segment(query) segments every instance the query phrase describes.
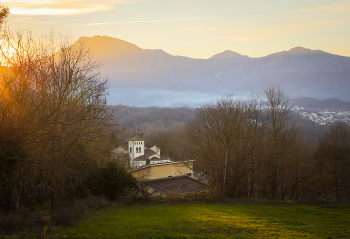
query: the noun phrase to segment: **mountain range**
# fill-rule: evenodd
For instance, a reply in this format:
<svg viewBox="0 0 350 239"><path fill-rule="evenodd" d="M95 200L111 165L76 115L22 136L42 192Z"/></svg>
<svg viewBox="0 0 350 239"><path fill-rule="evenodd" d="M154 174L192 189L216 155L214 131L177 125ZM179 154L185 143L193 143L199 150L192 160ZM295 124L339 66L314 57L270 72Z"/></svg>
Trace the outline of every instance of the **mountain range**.
<svg viewBox="0 0 350 239"><path fill-rule="evenodd" d="M208 59L197 59L181 56L176 56L169 54L162 50L143 49L131 43L119 39L106 36L95 36L93 37L82 37L75 43L84 42L92 51L96 60L102 63L101 74L109 78L110 90L109 101L113 104L125 104L137 106L198 106L204 103L209 103L221 96L230 95L238 97L245 97L252 92L256 93L260 92L265 88L272 85L279 85L285 93L292 98L303 97L312 97L321 99L336 98L346 101L350 101L350 57L335 55L319 50L312 50L300 47L296 47L289 50L271 54L260 58L253 58L228 50L217 54Z"/></svg>

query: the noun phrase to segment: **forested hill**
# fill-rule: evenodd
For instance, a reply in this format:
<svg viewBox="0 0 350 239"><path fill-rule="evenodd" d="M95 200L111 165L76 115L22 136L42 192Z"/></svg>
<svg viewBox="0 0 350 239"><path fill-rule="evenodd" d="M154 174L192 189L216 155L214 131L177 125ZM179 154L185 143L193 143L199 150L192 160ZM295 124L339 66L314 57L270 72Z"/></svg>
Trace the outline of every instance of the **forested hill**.
<svg viewBox="0 0 350 239"><path fill-rule="evenodd" d="M148 131L153 130L157 132L180 128L194 118L196 108L184 107L137 107L125 105L113 105L109 107L113 110L114 117L118 120L118 124L136 130L136 126L140 130L144 131L144 130ZM291 99L292 104L305 109L316 110L350 110L350 102L346 102L341 100L332 98L323 100L324 99L317 99L309 97L302 98Z"/></svg>
<svg viewBox="0 0 350 239"><path fill-rule="evenodd" d="M135 107L124 105L113 105L111 108L119 125L119 136L125 140L132 137L136 134L136 130L139 135L142 135L149 140L154 136L160 133L174 132L184 127L189 121L194 119L195 115L195 108L181 107L176 107L172 108L168 107ZM306 120L301 118L298 113L294 114L295 119L298 123L307 143L317 143L324 132L324 127L317 126L314 122ZM160 145L163 143L158 141L154 144Z"/></svg>
<svg viewBox="0 0 350 239"><path fill-rule="evenodd" d="M172 129L176 129L184 125L194 118L195 109L186 107L135 107L124 105L114 105L110 107L113 110L114 116L118 120L118 124L131 128L137 128L143 131L163 131Z"/></svg>

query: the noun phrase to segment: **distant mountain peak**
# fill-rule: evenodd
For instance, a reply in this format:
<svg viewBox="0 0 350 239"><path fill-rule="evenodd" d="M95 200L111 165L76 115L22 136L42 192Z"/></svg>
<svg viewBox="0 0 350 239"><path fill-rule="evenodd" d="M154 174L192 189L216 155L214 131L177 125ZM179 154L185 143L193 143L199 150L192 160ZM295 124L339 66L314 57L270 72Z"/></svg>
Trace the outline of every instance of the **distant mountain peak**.
<svg viewBox="0 0 350 239"><path fill-rule="evenodd" d="M87 45L92 49L93 49L96 56L119 56L131 54L138 52L142 52L143 50L136 45L126 41L120 39L107 36L104 36L96 35L92 37L80 37L77 42L83 42Z"/></svg>
<svg viewBox="0 0 350 239"><path fill-rule="evenodd" d="M299 53L303 53L313 51L311 50L310 49L298 46L293 48L292 48L287 52Z"/></svg>
<svg viewBox="0 0 350 239"><path fill-rule="evenodd" d="M170 54L165 51L161 49L144 49L144 51L155 52L159 53L160 54L161 54L172 55Z"/></svg>
<svg viewBox="0 0 350 239"><path fill-rule="evenodd" d="M210 58L233 58L242 57L244 56L240 54L232 51L230 50L226 50L213 56Z"/></svg>
<svg viewBox="0 0 350 239"><path fill-rule="evenodd" d="M106 43L121 44L130 46L134 46L137 47L136 45L126 41L120 39L107 36L103 35L104 36L96 35L92 37L83 37L85 36L80 37L78 41L84 41L93 42L98 42L99 44Z"/></svg>
<svg viewBox="0 0 350 239"><path fill-rule="evenodd" d="M323 53L327 53L320 50L312 50L307 48L303 48L303 47L298 46L293 48L289 49L291 50L286 51L290 54L300 55L305 54Z"/></svg>
<svg viewBox="0 0 350 239"><path fill-rule="evenodd" d="M332 54L319 50L313 50L306 48L298 46L296 47L289 49L291 50L279 52L275 53L273 53L267 56L267 57L274 56L294 56L311 55L330 55Z"/></svg>

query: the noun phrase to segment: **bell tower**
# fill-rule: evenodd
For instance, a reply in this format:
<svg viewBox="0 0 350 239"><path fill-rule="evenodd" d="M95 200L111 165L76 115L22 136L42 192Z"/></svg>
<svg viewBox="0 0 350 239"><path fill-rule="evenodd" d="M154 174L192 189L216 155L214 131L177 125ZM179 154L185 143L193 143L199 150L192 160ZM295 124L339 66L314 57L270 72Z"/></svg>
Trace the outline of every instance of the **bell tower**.
<svg viewBox="0 0 350 239"><path fill-rule="evenodd" d="M131 166L133 161L133 160L138 157L144 155L144 139L138 136L136 136L131 139L129 139L128 144L128 149L130 157L131 162Z"/></svg>

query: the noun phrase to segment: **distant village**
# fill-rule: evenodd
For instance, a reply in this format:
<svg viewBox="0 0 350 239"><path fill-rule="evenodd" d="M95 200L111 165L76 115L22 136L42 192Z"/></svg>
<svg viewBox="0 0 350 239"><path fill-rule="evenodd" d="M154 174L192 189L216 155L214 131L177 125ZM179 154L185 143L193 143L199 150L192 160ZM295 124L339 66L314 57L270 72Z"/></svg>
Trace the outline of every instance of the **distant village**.
<svg viewBox="0 0 350 239"><path fill-rule="evenodd" d="M299 109L294 111L297 112L305 119L310 120L314 122L318 125L330 125L338 122L342 122L348 124L350 127L350 111L333 111L331 112L327 111L321 112L323 111L313 112L307 112L302 110L304 109Z"/></svg>

